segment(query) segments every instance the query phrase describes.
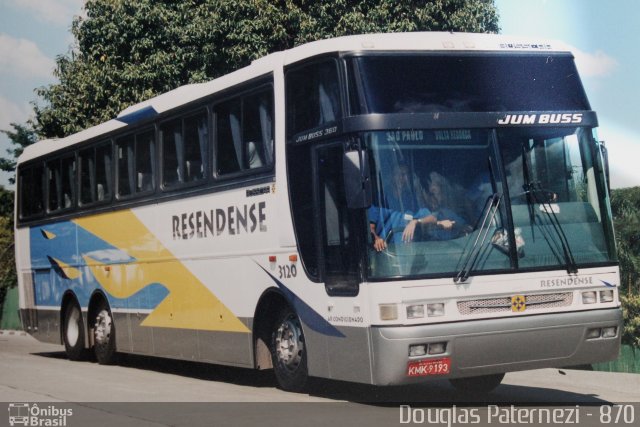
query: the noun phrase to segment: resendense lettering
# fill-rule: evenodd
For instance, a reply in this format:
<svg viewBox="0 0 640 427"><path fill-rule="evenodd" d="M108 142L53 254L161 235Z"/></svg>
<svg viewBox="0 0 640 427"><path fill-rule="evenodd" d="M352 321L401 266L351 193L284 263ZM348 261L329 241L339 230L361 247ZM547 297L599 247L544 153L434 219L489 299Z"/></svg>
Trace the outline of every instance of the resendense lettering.
<svg viewBox="0 0 640 427"><path fill-rule="evenodd" d="M543 288L561 287L568 286L593 285L593 279L590 275L586 277L573 277L550 279L542 279L540 282L540 287Z"/></svg>
<svg viewBox="0 0 640 427"><path fill-rule="evenodd" d="M232 206L207 210L200 210L172 216L173 240L186 240L194 238L211 238L225 234L232 235L248 234L267 231L266 218L266 201L252 204L245 204L241 206Z"/></svg>

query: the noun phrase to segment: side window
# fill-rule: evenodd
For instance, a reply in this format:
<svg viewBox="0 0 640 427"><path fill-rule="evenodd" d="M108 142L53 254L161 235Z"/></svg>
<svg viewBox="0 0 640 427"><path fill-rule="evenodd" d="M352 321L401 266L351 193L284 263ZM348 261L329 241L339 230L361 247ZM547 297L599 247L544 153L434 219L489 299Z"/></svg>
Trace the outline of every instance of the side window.
<svg viewBox="0 0 640 427"><path fill-rule="evenodd" d="M140 134L136 134L135 147L135 193L146 193L154 190L154 175L155 156L154 131L151 130Z"/></svg>
<svg viewBox="0 0 640 427"><path fill-rule="evenodd" d="M154 190L154 177L155 175L154 164L155 154L154 131L150 130L136 135L131 135L121 138L116 141L116 154L117 158L116 169L117 193L118 197L126 197L134 195L146 193Z"/></svg>
<svg viewBox="0 0 640 427"><path fill-rule="evenodd" d="M216 121L216 173L220 176L256 169L268 167L273 164L274 147L273 132L273 95L271 87L223 102L215 107Z"/></svg>
<svg viewBox="0 0 640 427"><path fill-rule="evenodd" d="M79 173L80 177L79 198L80 205L86 205L99 202L107 201L111 199L111 187L112 155L111 144L107 143L99 146L80 151L79 156Z"/></svg>
<svg viewBox="0 0 640 427"><path fill-rule="evenodd" d="M232 173L242 171L241 128L240 129L241 106L241 100L233 100L220 104L216 109L216 142L216 162L218 175L226 175Z"/></svg>
<svg viewBox="0 0 640 427"><path fill-rule="evenodd" d="M71 156L60 159L52 160L46 163L47 173L47 182L48 196L47 211L54 212L71 208L74 206L75 196L75 157Z"/></svg>
<svg viewBox="0 0 640 427"><path fill-rule="evenodd" d="M19 174L20 196L20 217L25 218L32 217L40 215L44 213L44 202L43 184L44 168L41 164L21 170Z"/></svg>
<svg viewBox="0 0 640 427"><path fill-rule="evenodd" d="M262 91L247 97L243 100L243 137L245 161L244 165L246 169L254 169L266 166L272 164L273 160L273 100L271 91Z"/></svg>
<svg viewBox="0 0 640 427"><path fill-rule="evenodd" d="M111 143L107 143L99 146L96 148L95 159L95 201L100 202L110 200L112 195L112 155L113 157Z"/></svg>
<svg viewBox="0 0 640 427"><path fill-rule="evenodd" d="M208 127L206 110L191 116L170 121L162 125L161 129L162 139L162 179L164 188L179 184L193 183L204 179L206 165L203 160L207 158L208 134Z"/></svg>
<svg viewBox="0 0 640 427"><path fill-rule="evenodd" d="M125 137L118 139L116 143L117 163L116 175L117 179L117 193L119 197L133 196L135 187L135 166L134 161L135 139L133 135L130 135Z"/></svg>
<svg viewBox="0 0 640 427"><path fill-rule="evenodd" d="M93 203L95 199L95 148L85 149L79 152L79 173L80 177L79 198L80 205L85 205Z"/></svg>
<svg viewBox="0 0 640 427"><path fill-rule="evenodd" d="M286 79L287 127L288 138L304 130L318 127L336 120L342 116L339 87L339 80L336 62L332 60L310 64L287 72Z"/></svg>

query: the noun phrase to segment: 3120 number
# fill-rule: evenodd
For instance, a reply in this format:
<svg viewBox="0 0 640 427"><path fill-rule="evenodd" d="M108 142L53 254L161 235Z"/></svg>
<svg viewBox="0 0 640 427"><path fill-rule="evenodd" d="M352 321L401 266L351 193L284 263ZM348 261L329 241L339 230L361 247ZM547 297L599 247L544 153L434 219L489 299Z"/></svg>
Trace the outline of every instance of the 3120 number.
<svg viewBox="0 0 640 427"><path fill-rule="evenodd" d="M292 278L297 276L297 267L294 265L279 265L278 268L279 274L279 278L282 279L287 279Z"/></svg>

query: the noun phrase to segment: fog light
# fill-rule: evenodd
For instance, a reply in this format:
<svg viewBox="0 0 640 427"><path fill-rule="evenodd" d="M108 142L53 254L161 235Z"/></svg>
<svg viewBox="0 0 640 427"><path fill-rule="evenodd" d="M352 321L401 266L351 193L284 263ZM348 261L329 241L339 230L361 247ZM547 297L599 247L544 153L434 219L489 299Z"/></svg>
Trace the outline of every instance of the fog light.
<svg viewBox="0 0 640 427"><path fill-rule="evenodd" d="M441 342L437 343L433 343L429 344L428 351L430 355L442 354L446 352L446 348L447 344L446 342Z"/></svg>
<svg viewBox="0 0 640 427"><path fill-rule="evenodd" d="M613 301L614 299L614 294L613 290L602 290L604 291L600 291L600 302L603 303L608 303Z"/></svg>
<svg viewBox="0 0 640 427"><path fill-rule="evenodd" d="M601 329L599 328L588 329L586 339L595 339L600 337L601 335Z"/></svg>
<svg viewBox="0 0 640 427"><path fill-rule="evenodd" d="M411 306L407 306L407 318L409 319L422 318L424 317L424 305L409 305Z"/></svg>
<svg viewBox="0 0 640 427"><path fill-rule="evenodd" d="M617 327L605 327L607 328L602 328L602 337L605 338L612 338L617 336Z"/></svg>
<svg viewBox="0 0 640 427"><path fill-rule="evenodd" d="M380 304L379 306L380 316L381 320L395 320L399 317L398 316L397 304Z"/></svg>
<svg viewBox="0 0 640 427"><path fill-rule="evenodd" d="M427 349L427 345L425 344L422 344L418 345L410 345L409 348L409 356L411 357L422 356L426 355Z"/></svg>
<svg viewBox="0 0 640 427"><path fill-rule="evenodd" d="M427 305L427 314L429 317L433 317L444 316L445 312L444 305L444 303L433 303Z"/></svg>
<svg viewBox="0 0 640 427"><path fill-rule="evenodd" d="M582 300L583 304L593 304L597 302L597 298L596 293L595 291L588 291L582 293Z"/></svg>

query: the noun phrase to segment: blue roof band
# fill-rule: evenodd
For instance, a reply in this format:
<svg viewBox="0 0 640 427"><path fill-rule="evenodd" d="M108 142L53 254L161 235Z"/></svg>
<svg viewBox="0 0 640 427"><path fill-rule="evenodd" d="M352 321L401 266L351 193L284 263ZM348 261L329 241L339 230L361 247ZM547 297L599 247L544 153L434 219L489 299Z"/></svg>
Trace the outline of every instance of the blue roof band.
<svg viewBox="0 0 640 427"><path fill-rule="evenodd" d="M158 115L158 112L151 106L146 106L146 107L131 113L125 115L120 117L117 117L116 120L126 123L127 125L131 125L138 122L148 119L150 119Z"/></svg>

